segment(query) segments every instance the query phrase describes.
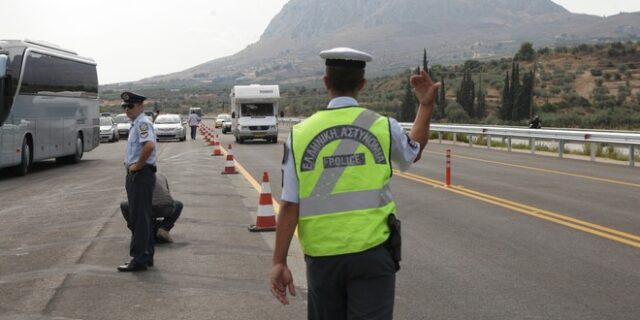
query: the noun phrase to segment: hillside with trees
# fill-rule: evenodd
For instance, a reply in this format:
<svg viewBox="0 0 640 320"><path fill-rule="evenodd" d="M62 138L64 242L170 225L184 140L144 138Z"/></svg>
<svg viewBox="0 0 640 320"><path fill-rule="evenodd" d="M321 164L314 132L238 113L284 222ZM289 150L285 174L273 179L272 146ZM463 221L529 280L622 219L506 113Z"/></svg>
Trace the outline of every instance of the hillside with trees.
<svg viewBox="0 0 640 320"><path fill-rule="evenodd" d="M516 125L526 125L533 114L539 115L545 127L559 127L617 129L640 129L640 42L620 42L590 45L584 44L573 47L541 48L535 49L532 43L524 42L514 57L490 60L467 60L462 64L450 65L430 64L427 49L416 53L416 68L397 74L371 79L359 97L361 104L376 111L396 118L401 121L411 121L414 117L417 104L408 82L409 75L420 66L427 69L434 80L442 82L434 117L434 122ZM186 112L190 106L202 107L206 113L215 114L229 110L229 84L222 83L216 86L186 86L182 88L140 88L140 92L152 98L148 105L164 112ZM305 117L325 107L328 99L321 81L321 73L313 79L292 84L281 85L282 98L281 107L287 116ZM117 112L119 108L118 88L101 92L102 109Z"/></svg>

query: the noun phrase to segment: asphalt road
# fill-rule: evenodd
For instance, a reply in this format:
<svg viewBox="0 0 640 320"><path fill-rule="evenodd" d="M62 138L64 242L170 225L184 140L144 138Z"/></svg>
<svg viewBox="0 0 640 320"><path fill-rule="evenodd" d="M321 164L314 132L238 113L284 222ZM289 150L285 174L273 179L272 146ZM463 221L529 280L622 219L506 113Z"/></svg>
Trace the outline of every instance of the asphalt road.
<svg viewBox="0 0 640 320"><path fill-rule="evenodd" d="M119 274L114 267L127 260L129 236L117 204L125 198L122 159L125 142L106 144L87 154L79 165L58 165L53 162L39 163L27 177L16 178L0 173L0 319L305 319L306 302L304 265L298 245L293 246L290 259L299 295L287 306L280 306L267 290L274 234L248 233L247 226L255 221L258 194L250 180L260 180L264 171L269 171L274 198L279 199L283 141L287 138L284 129L278 144L256 143L235 144L231 135L220 135L224 146L232 144L236 160L248 175L221 175L225 157L210 157L212 149L201 140L160 143L159 168L169 179L174 197L185 203L184 213L172 233L176 243L156 247L156 266L143 274ZM405 173L395 172L391 185L403 226L403 261L396 288L396 319L638 319L640 312L640 217L639 203L640 171L626 166L441 144L431 142L420 161ZM443 187L446 148L452 149L453 186Z"/></svg>

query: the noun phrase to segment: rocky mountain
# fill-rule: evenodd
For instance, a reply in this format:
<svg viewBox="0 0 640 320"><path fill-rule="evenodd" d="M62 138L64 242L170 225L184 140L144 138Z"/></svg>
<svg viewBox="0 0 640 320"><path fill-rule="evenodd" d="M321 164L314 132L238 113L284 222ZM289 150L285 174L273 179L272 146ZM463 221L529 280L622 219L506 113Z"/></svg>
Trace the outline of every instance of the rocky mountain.
<svg viewBox="0 0 640 320"><path fill-rule="evenodd" d="M265 81L298 82L315 78L323 71L317 53L323 49L339 46L351 46L371 53L375 59L368 67L368 73L373 75L395 72L419 65L422 49L426 47L431 63L451 63L473 58L480 59L495 56L512 55L523 41L533 42L537 47L619 39L640 39L640 12L620 14L606 18L572 13L549 0L307 0L291 0L273 19L258 42L231 56L211 61L180 72L141 80L140 85L166 82L186 84L216 82L241 83Z"/></svg>

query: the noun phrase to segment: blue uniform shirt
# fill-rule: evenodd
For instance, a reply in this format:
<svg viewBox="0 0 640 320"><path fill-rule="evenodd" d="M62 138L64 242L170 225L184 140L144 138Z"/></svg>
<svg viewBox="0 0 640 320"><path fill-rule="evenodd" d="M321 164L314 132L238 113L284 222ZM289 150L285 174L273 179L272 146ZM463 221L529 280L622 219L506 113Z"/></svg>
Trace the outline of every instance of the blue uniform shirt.
<svg viewBox="0 0 640 320"><path fill-rule="evenodd" d="M416 142L412 141L395 119L389 118L391 137L391 151L390 156L393 163L402 171L407 170L414 161L420 150L420 145ZM293 155L291 149L291 136L290 134L286 144L286 154L283 160L283 185L281 199L288 202L299 203L298 188L298 182L294 165ZM338 97L331 100L327 109L350 106L357 106L358 102L354 99L350 97Z"/></svg>
<svg viewBox="0 0 640 320"><path fill-rule="evenodd" d="M151 141L155 143L156 139L156 136L153 125L147 118L143 112L133 121L129 132L124 163L126 167L138 161L140 157L143 145L146 142ZM146 161L147 164L155 165L156 161L156 153L157 147L154 147L154 149L149 157Z"/></svg>

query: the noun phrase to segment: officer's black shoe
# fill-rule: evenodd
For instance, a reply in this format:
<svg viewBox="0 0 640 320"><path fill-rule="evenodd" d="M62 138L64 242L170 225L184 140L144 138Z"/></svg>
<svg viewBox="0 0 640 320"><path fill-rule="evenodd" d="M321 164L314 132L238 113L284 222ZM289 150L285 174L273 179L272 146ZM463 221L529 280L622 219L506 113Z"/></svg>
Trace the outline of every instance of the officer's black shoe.
<svg viewBox="0 0 640 320"><path fill-rule="evenodd" d="M131 262L123 264L116 269L121 272L129 272L146 271L148 266L148 263L142 263L136 262L132 260Z"/></svg>
<svg viewBox="0 0 640 320"><path fill-rule="evenodd" d="M154 262L152 258L151 260L147 262L147 267L154 267ZM127 265L130 263L128 262L123 265Z"/></svg>

